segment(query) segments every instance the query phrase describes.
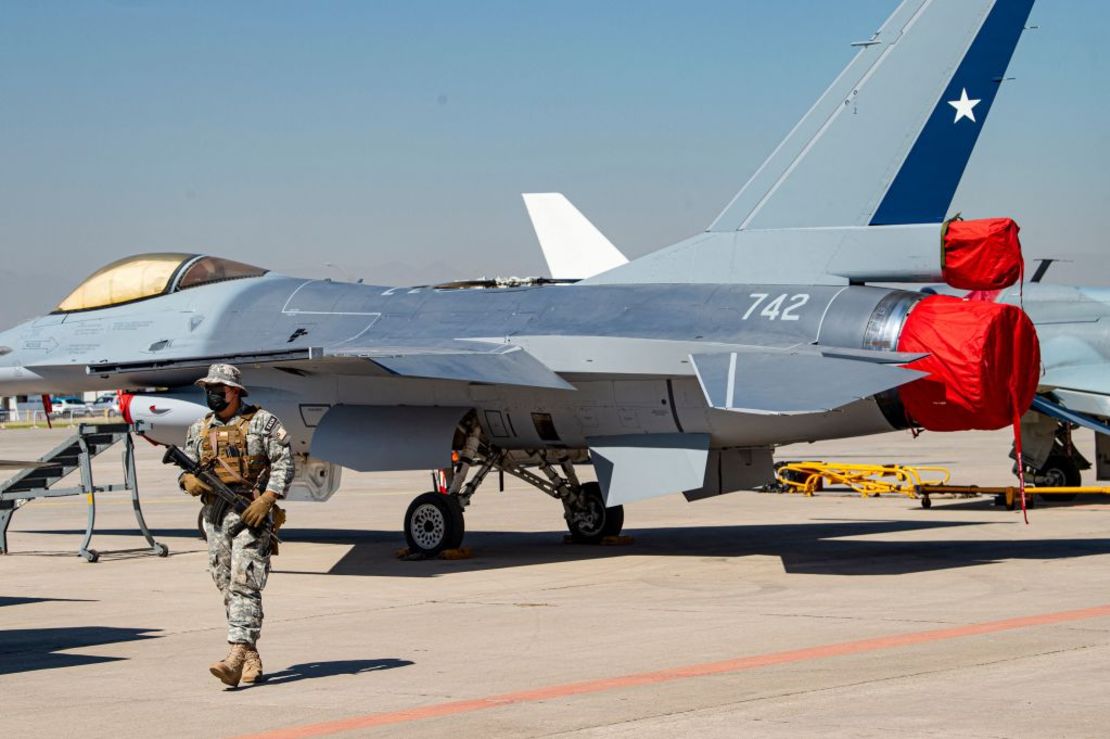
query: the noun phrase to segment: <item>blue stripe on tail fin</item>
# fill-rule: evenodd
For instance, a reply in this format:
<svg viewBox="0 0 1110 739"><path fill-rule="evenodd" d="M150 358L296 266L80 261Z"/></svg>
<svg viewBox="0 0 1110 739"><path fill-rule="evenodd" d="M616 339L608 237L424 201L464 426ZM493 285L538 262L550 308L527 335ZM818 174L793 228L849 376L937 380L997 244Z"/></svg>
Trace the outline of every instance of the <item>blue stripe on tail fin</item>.
<svg viewBox="0 0 1110 739"><path fill-rule="evenodd" d="M944 217L1030 11L1034 0L904 0L871 39L863 42L857 55L747 182L709 228L711 232L795 228L814 228L938 222Z"/></svg>
<svg viewBox="0 0 1110 739"><path fill-rule="evenodd" d="M1035 0L1003 0L994 6L919 136L872 219L871 225L887 225L940 222L944 220L955 192L992 104Z"/></svg>

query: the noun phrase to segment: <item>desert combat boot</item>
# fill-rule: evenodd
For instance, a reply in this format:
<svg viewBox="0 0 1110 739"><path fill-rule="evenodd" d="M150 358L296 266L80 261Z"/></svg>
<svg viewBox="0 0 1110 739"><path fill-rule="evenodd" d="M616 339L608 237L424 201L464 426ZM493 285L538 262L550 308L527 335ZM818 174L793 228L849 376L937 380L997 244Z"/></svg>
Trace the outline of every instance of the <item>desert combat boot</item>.
<svg viewBox="0 0 1110 739"><path fill-rule="evenodd" d="M261 681L264 675L262 662L259 653L255 647L247 647L245 658L243 666L241 679L243 683L250 684Z"/></svg>
<svg viewBox="0 0 1110 739"><path fill-rule="evenodd" d="M210 666L210 672L225 684L231 687L237 687L243 675L244 665L246 660L249 647L245 644L236 643L232 645L227 657L220 661Z"/></svg>

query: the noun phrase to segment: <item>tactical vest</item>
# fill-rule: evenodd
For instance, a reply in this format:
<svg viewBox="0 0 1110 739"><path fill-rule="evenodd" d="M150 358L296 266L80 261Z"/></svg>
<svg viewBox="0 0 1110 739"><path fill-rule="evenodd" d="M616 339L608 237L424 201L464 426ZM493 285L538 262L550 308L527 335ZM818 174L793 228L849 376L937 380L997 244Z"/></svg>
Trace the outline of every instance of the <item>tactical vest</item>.
<svg viewBox="0 0 1110 739"><path fill-rule="evenodd" d="M261 454L248 454L247 433L250 422L258 409L250 408L225 425L214 425L215 414L207 417L201 429L199 457L200 464L207 465L220 480L233 489L244 491L248 489L261 490L268 480L270 464L268 456Z"/></svg>

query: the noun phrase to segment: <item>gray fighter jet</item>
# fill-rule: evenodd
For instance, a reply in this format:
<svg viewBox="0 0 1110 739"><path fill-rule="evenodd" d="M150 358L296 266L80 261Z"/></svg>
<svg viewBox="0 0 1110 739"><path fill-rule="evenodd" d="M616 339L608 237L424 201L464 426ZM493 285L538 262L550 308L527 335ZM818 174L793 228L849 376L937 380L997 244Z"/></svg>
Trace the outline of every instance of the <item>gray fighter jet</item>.
<svg viewBox="0 0 1110 739"><path fill-rule="evenodd" d="M977 294L976 298L1022 306L1033 321L1039 336L1043 371L1038 384L1038 396L1022 420L1023 456L1027 478L1038 486L1080 486L1083 472L1093 466L1074 445L1071 433L1080 426L1096 432L1096 477L1101 480L1110 479L1110 288L1055 285L1040 282L1052 260L1041 260L1030 281L997 293ZM563 278L587 278L606 270L608 265L628 263L628 259L561 193L524 194L525 202L551 275ZM967 292L939 284L923 287L923 292L967 296ZM1055 493L1054 500L1067 498Z"/></svg>
<svg viewBox="0 0 1110 739"><path fill-rule="evenodd" d="M1022 419L1024 464L1038 486L1079 486L1082 481L1082 471L1093 467L1072 442L1072 432L1081 426L1095 431L1096 479L1110 479L1110 288L1057 285L1039 282L1043 272L1034 274L1035 281L1010 288L997 295L985 295L981 297L1013 305L1021 304L1034 323L1040 340L1043 369L1033 407Z"/></svg>
<svg viewBox="0 0 1110 739"><path fill-rule="evenodd" d="M283 418L297 456L296 495L322 501L335 492L341 466L360 470L447 469L446 493L421 493L407 510L404 526L409 546L429 554L462 542L464 510L487 473L496 470L518 476L561 501L570 532L588 541L621 531L624 503L681 490L691 500L749 488L771 478L774 445L868 434L913 426L898 390L924 374L902 366L925 355L897 351L900 333L923 294L863 285L875 281L940 280L939 233L953 196L1031 10L1032 0L906 0L874 35L855 43L856 56L704 234L571 285L543 279L474 281L443 286L389 287L296 278L217 257L187 254L146 254L119 260L90 276L50 314L0 333L0 394L23 394L117 388L160 388L125 395L125 411L154 441L179 442L187 425L206 411L193 383L214 360L238 364L255 400ZM574 465L592 463L599 483L580 483ZM1030 369L1012 356L999 371L1016 377Z"/></svg>

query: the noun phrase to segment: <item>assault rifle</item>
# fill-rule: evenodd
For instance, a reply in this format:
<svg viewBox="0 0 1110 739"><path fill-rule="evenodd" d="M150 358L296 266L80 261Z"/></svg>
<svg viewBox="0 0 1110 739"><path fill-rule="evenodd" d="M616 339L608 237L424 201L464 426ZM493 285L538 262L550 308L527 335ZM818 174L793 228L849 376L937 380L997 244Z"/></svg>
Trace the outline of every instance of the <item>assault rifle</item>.
<svg viewBox="0 0 1110 739"><path fill-rule="evenodd" d="M193 475L210 488L211 494L217 497L224 505L215 506L212 512L217 515L220 509L230 508L240 515L251 503L243 496L237 494L233 491L206 467L193 460L175 445L169 445L163 457L162 464L172 464ZM273 523L268 527L259 527L265 529L274 542L281 542L276 533L279 526ZM212 524L218 524L218 515L215 520L211 520Z"/></svg>

